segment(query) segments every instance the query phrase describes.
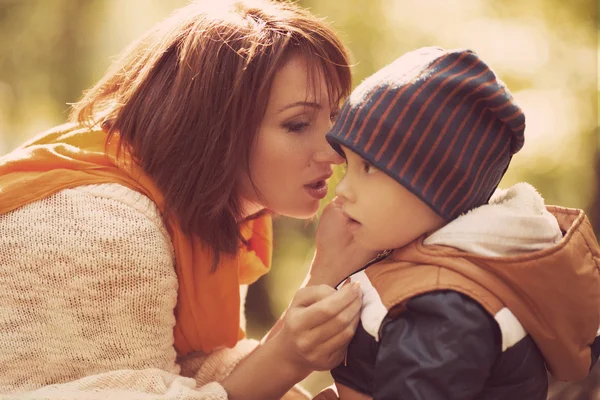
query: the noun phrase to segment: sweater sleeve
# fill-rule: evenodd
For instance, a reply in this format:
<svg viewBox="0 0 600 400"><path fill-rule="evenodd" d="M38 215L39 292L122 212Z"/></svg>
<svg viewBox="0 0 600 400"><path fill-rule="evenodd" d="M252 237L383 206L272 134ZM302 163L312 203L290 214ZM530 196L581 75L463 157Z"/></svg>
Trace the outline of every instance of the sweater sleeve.
<svg viewBox="0 0 600 400"><path fill-rule="evenodd" d="M173 345L174 309L176 304L178 284L174 266L174 255L170 239L155 205L145 196L117 184L103 184L68 189L0 216L0 393L20 393L17 398L92 398L96 398L159 399L227 399L224 389L215 381L227 374L252 346L244 342L234 351L219 351L209 356L193 376L196 380L181 376Z"/></svg>
<svg viewBox="0 0 600 400"><path fill-rule="evenodd" d="M77 400L81 399L94 400L112 399L117 400L227 400L227 394L222 386L218 382L213 382L198 388L193 379L184 377L158 369L146 369L144 370L117 370L84 377L76 381L46 386L33 391L15 394L11 399L20 400Z"/></svg>
<svg viewBox="0 0 600 400"><path fill-rule="evenodd" d="M490 373L493 364L500 352L499 329L493 318L474 301L456 292L448 291L430 293L413 298L407 303L406 310L395 319L384 325L376 362L373 399L378 400L415 400L419 399L438 400L466 400L476 398Z"/></svg>
<svg viewBox="0 0 600 400"><path fill-rule="evenodd" d="M0 393L38 389L44 385L75 381L83 377L113 370L158 368L170 373L179 373L173 343L174 309L177 297L177 284L172 246L155 206L147 197L117 184L103 184L78 187L64 190L0 216L0 303Z"/></svg>
<svg viewBox="0 0 600 400"><path fill-rule="evenodd" d="M189 354L179 359L178 361L181 367L181 375L184 376L194 378L198 386L204 385L214 381L221 381L229 375L241 360L253 351L258 345L258 341L251 339L242 339L232 348L224 348L218 349L207 355L198 352Z"/></svg>
<svg viewBox="0 0 600 400"><path fill-rule="evenodd" d="M251 339L242 339L232 348L223 348L216 350L207 356L200 353L192 353L183 357L178 360L181 366L181 375L193 378L199 387L203 387L213 381L219 382L226 378L235 368L239 362L252 352L259 345L258 341ZM309 400L313 397L300 384L296 384L281 400L293 399L298 400L302 399Z"/></svg>

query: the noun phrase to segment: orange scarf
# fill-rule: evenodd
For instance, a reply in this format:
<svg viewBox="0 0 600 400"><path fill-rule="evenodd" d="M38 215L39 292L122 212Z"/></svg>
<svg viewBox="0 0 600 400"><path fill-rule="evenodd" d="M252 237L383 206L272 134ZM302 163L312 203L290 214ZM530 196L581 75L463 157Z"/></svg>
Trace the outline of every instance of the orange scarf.
<svg viewBox="0 0 600 400"><path fill-rule="evenodd" d="M197 239L185 236L176 223L169 222L169 230L175 253L176 269L179 285L174 334L175 348L180 356L193 351L209 352L220 346L231 347L245 335L239 326L240 299L239 285L252 283L269 271L271 263L272 241L272 227L270 215L245 222L241 228L242 235L247 241L249 246L243 246L236 257L222 255L216 272L211 272L211 251ZM72 125L63 125L42 134L0 159L0 214L9 212L21 206L49 196L63 189L90 184L117 183L137 191L150 198L157 206L160 211L164 212L164 199L160 192L147 175L123 154L117 162L115 141L105 148L106 133Z"/></svg>

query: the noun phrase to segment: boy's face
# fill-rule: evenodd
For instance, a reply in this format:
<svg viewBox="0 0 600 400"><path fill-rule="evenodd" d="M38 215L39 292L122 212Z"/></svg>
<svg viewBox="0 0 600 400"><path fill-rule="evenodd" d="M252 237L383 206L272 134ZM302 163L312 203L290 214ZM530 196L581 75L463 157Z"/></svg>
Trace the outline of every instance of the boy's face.
<svg viewBox="0 0 600 400"><path fill-rule="evenodd" d="M358 155L342 145L347 164L347 170L345 176L336 188L336 194L342 201L342 209L348 218L349 229L359 243L367 249L372 250L380 250L401 248L427 232L435 231L445 224L445 220L438 215L425 203L407 189L385 173L374 167Z"/></svg>

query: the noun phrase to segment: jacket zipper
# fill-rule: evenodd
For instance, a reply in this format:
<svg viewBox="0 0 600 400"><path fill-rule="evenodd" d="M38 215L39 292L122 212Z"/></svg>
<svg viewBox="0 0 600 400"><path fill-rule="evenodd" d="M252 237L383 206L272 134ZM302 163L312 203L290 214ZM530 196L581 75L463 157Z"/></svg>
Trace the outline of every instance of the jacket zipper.
<svg viewBox="0 0 600 400"><path fill-rule="evenodd" d="M346 277L338 283L335 287L336 288L345 281L351 276L355 274L364 270L370 266L386 258L391 254L393 250L385 250L377 254L377 256L368 262L362 267L359 269L355 271L350 275Z"/></svg>
<svg viewBox="0 0 600 400"><path fill-rule="evenodd" d="M359 272L364 270L370 266L386 258L391 254L393 250L385 250L381 252L380 252L376 257L368 262L361 268L354 272L349 276L345 278L341 281L335 286L336 288L345 281L351 276ZM344 363L343 361L344 366L348 366L348 351L347 348L344 357Z"/></svg>

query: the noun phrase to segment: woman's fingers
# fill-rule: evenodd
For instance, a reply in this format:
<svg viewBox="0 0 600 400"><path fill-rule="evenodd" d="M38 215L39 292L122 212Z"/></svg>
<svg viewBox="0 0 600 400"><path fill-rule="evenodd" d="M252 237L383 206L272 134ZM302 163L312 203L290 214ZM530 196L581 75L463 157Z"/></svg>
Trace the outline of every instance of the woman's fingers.
<svg viewBox="0 0 600 400"><path fill-rule="evenodd" d="M299 307L307 307L337 292L335 289L330 286L326 285L315 285L302 288L298 290L292 301L292 306Z"/></svg>
<svg viewBox="0 0 600 400"><path fill-rule="evenodd" d="M347 345L353 336L359 321L362 302L360 287L357 282L343 287L338 291L310 305L300 309L294 309L288 324L291 333L296 337L295 346L297 350L313 369L322 370L334 367L341 361ZM301 322L295 325L294 321Z"/></svg>
<svg viewBox="0 0 600 400"><path fill-rule="evenodd" d="M339 400L339 398L337 394L333 388L332 387L328 387L323 390L315 396L312 400Z"/></svg>
<svg viewBox="0 0 600 400"><path fill-rule="evenodd" d="M339 291L325 285L302 288L298 291L285 315L283 328L278 334L278 340L286 350L286 354L298 365L302 365L312 370L324 370L335 367L339 363L347 345L350 341L358 324L362 302L362 293L358 283L343 286Z"/></svg>
<svg viewBox="0 0 600 400"><path fill-rule="evenodd" d="M304 304L305 308L298 310L299 316L305 323L305 327L312 329L329 321L335 318L345 310L351 303L361 303L361 292L359 283L353 283L343 287L339 290L332 289L333 293L321 298L309 305L306 301L298 304ZM322 294L326 290L317 290ZM314 296L310 299L316 299L318 296Z"/></svg>
<svg viewBox="0 0 600 400"><path fill-rule="evenodd" d="M322 343L322 351L329 353L334 353L342 351L344 353L348 344L354 335L360 319L360 306L357 310L353 310L352 313L349 313L350 317L343 317L343 323L337 323L338 329L333 328L333 319L331 324L328 328L323 327L323 332L320 332L322 336L318 336L317 343ZM333 332L333 334L323 341L323 338Z"/></svg>
<svg viewBox="0 0 600 400"><path fill-rule="evenodd" d="M314 259L310 271L313 282L324 283L334 285L355 272L376 255L380 249L366 249L356 241L353 235L348 228L348 218L342 211L340 199L336 199L326 206L320 218L315 241L316 249Z"/></svg>
<svg viewBox="0 0 600 400"><path fill-rule="evenodd" d="M362 303L358 297L356 300L352 302L344 309L339 313L323 323L313 328L310 333L312 341L315 343L323 343L337 335L348 336L350 339L353 335L359 320Z"/></svg>

